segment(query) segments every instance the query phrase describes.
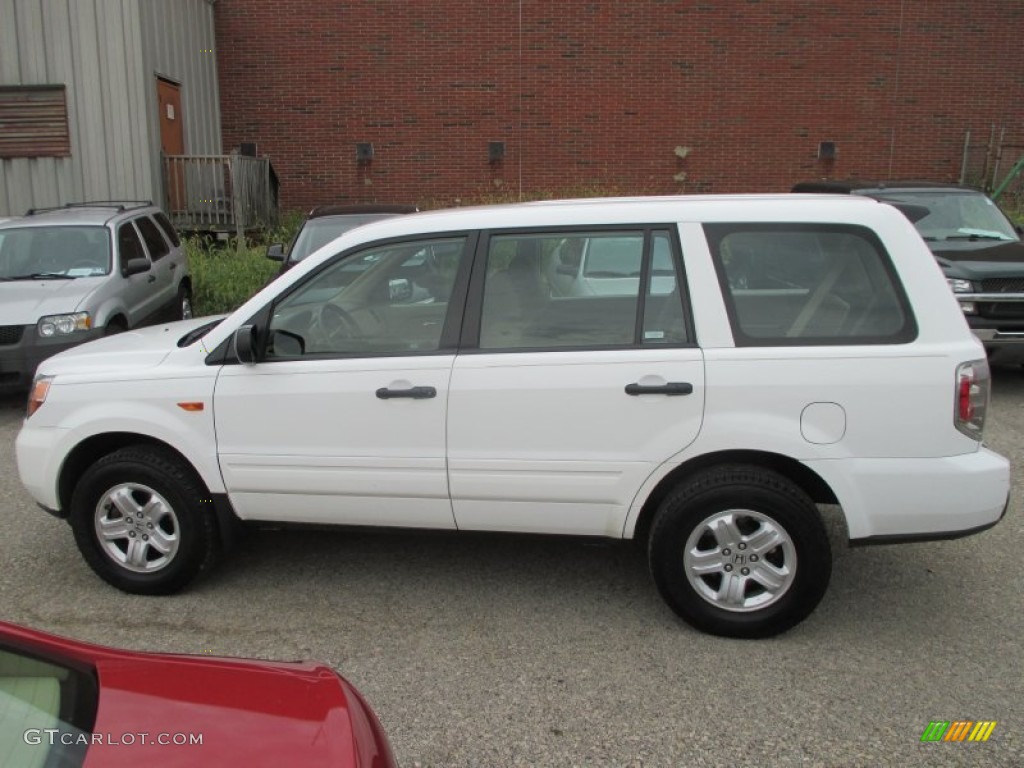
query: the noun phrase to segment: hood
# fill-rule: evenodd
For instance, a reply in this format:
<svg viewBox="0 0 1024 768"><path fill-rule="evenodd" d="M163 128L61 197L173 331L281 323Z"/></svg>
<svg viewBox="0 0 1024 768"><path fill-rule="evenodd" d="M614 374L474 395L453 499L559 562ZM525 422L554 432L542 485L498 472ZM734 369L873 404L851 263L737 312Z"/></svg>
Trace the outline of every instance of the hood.
<svg viewBox="0 0 1024 768"><path fill-rule="evenodd" d="M982 280L995 277L1024 277L1024 243L1016 242L989 243L985 241L971 244L970 248L957 247L953 248L946 247L946 242L927 242L931 248L938 262L948 276L974 280Z"/></svg>
<svg viewBox="0 0 1024 768"><path fill-rule="evenodd" d="M47 375L102 372L139 371L159 365L177 345L178 340L188 332L211 321L208 316L136 329L100 339L74 347L47 359L38 368L39 373Z"/></svg>
<svg viewBox="0 0 1024 768"><path fill-rule="evenodd" d="M102 277L84 277L72 279L37 280L23 280L0 282L0 325L33 325L44 315L69 313L77 311L84 301L106 278Z"/></svg>
<svg viewBox="0 0 1024 768"><path fill-rule="evenodd" d="M100 693L93 732L114 743L96 742L89 747L85 767L141 766L251 765L346 766L351 768L392 765L381 757L391 754L386 744L364 743L366 717L376 720L356 693L330 668L311 662L279 663L203 657L127 654L98 660L96 664ZM172 739L201 733L202 744L144 743L137 735L129 745L123 735L147 733L154 742L164 733Z"/></svg>

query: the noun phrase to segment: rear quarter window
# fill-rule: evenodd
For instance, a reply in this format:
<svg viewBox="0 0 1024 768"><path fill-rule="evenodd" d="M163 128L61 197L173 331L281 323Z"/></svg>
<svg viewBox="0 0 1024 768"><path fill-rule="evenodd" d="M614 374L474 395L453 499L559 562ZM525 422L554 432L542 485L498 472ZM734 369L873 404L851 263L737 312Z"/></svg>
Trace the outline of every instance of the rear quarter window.
<svg viewBox="0 0 1024 768"><path fill-rule="evenodd" d="M815 345L905 343L917 337L917 326L899 279L879 238L868 228L844 225L764 224L710 224L704 225L737 346Z"/></svg>
<svg viewBox="0 0 1024 768"><path fill-rule="evenodd" d="M163 212L158 212L153 216L174 247L178 247L180 244L180 239L169 219L167 217Z"/></svg>
<svg viewBox="0 0 1024 768"><path fill-rule="evenodd" d="M153 261L159 260L165 256L170 252L170 248L167 242L161 234L157 227L149 217L143 216L135 220L137 226L145 242Z"/></svg>

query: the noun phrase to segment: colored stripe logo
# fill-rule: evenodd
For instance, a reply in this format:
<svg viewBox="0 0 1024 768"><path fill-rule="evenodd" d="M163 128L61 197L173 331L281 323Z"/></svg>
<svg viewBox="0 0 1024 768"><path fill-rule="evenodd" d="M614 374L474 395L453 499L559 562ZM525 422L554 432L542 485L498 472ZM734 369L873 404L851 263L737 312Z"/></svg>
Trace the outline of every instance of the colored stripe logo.
<svg viewBox="0 0 1024 768"><path fill-rule="evenodd" d="M960 742L966 741L981 742L988 740L997 724L997 721L931 721L920 737L921 742L955 741Z"/></svg>

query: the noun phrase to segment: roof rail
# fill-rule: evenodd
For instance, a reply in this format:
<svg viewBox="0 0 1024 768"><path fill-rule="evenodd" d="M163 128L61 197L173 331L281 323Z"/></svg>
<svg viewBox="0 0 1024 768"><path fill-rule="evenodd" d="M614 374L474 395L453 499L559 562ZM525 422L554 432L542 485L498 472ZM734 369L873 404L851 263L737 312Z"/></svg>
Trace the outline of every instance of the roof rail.
<svg viewBox="0 0 1024 768"><path fill-rule="evenodd" d="M61 206L41 208L31 208L26 212L25 216L32 216L37 214L61 210L84 207L107 208L115 209L118 213L130 210L151 206L154 204L151 200L123 200L119 201L88 201L73 203L67 203Z"/></svg>

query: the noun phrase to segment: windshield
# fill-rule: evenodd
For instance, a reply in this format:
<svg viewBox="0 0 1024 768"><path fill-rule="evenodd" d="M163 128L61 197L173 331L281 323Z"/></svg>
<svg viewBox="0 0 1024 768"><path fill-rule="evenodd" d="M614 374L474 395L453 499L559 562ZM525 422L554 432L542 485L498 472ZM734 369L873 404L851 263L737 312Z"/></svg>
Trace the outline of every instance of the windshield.
<svg viewBox="0 0 1024 768"><path fill-rule="evenodd" d="M1019 237L1010 222L991 199L984 194L967 191L943 189L945 190L887 193L873 196L882 201L903 203L928 208L928 214L913 223L924 239L930 241L958 241L969 244L982 242L987 245L1000 241L1018 241Z"/></svg>
<svg viewBox="0 0 1024 768"><path fill-rule="evenodd" d="M397 214L381 213L355 214L339 216L330 216L308 220L299 232L289 251L288 261L293 263L300 261L316 250L348 231L364 224L392 217Z"/></svg>
<svg viewBox="0 0 1024 768"><path fill-rule="evenodd" d="M100 276L109 274L111 267L111 253L109 231L103 226L36 226L0 230L0 279L40 279L52 277L69 278Z"/></svg>

